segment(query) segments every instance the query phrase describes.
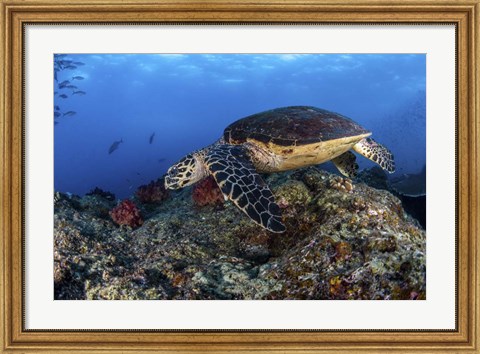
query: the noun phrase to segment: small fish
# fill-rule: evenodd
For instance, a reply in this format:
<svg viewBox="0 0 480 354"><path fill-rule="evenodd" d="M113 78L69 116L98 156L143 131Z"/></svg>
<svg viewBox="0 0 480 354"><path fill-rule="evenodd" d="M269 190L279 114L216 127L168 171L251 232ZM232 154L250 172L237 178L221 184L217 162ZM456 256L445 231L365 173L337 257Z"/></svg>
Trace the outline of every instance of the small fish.
<svg viewBox="0 0 480 354"><path fill-rule="evenodd" d="M155 134L155 132L153 132L150 137L149 139L149 143L152 144Z"/></svg>
<svg viewBox="0 0 480 354"><path fill-rule="evenodd" d="M55 59L60 58L66 57L68 55L66 54L54 54Z"/></svg>
<svg viewBox="0 0 480 354"><path fill-rule="evenodd" d="M69 97L65 94L61 94L61 95L58 96L65 99Z"/></svg>
<svg viewBox="0 0 480 354"><path fill-rule="evenodd" d="M58 118L59 117L61 116L61 113L56 111L54 113L54 117Z"/></svg>
<svg viewBox="0 0 480 354"><path fill-rule="evenodd" d="M71 63L78 66L81 66L86 65L82 62L77 62L79 61Z"/></svg>
<svg viewBox="0 0 480 354"><path fill-rule="evenodd" d="M77 66L73 65L69 65L65 66L65 69L69 69L72 70L77 68Z"/></svg>
<svg viewBox="0 0 480 354"><path fill-rule="evenodd" d="M87 93L83 91L75 91L71 94L74 95L75 94L80 95L84 95Z"/></svg>
<svg viewBox="0 0 480 354"><path fill-rule="evenodd" d="M139 172L135 173L139 176L141 175Z"/></svg>
<svg viewBox="0 0 480 354"><path fill-rule="evenodd" d="M109 154L113 153L114 151L118 149L120 143L123 143L123 139L119 140L121 141L114 141L110 147L108 151Z"/></svg>
<svg viewBox="0 0 480 354"><path fill-rule="evenodd" d="M72 80L84 80L84 77L80 76L76 76L72 77Z"/></svg>
<svg viewBox="0 0 480 354"><path fill-rule="evenodd" d="M57 62L61 67L62 69L71 64L73 62L70 60L62 60Z"/></svg>
<svg viewBox="0 0 480 354"><path fill-rule="evenodd" d="M57 71L59 70L55 69L54 76L54 80L58 82L57 73Z"/></svg>
<svg viewBox="0 0 480 354"><path fill-rule="evenodd" d="M54 95L55 95L59 92L56 91L54 91Z"/></svg>
<svg viewBox="0 0 480 354"><path fill-rule="evenodd" d="M55 110L60 110L60 107L57 105L54 106Z"/></svg>
<svg viewBox="0 0 480 354"><path fill-rule="evenodd" d="M69 111L65 113L64 112L63 116L66 117L75 115L77 113L74 111Z"/></svg>
<svg viewBox="0 0 480 354"><path fill-rule="evenodd" d="M54 121L54 125L58 125L60 123L58 121Z"/></svg>
<svg viewBox="0 0 480 354"><path fill-rule="evenodd" d="M70 83L70 81L66 80L64 82L63 80L60 84L59 82L59 86L64 85L66 85Z"/></svg>
<svg viewBox="0 0 480 354"><path fill-rule="evenodd" d="M68 85L64 87L67 87L65 88L73 89L77 89L78 87L74 85Z"/></svg>

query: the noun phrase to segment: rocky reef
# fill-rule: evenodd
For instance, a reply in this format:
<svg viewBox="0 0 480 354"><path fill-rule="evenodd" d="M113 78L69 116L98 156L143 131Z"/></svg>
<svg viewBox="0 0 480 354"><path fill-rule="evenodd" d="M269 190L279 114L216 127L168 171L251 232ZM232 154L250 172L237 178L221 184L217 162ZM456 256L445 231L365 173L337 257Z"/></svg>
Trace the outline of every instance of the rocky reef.
<svg viewBox="0 0 480 354"><path fill-rule="evenodd" d="M386 299L426 299L426 235L419 223L405 212L399 199L388 191L373 188L362 182L353 181L311 167L292 172L265 176L281 209L287 232L280 234L271 233L254 224L230 202L220 203L206 181L194 191L194 187L171 193L159 203L146 205L138 203L139 212L144 218L143 224L132 227L127 224L117 225L110 215L118 203L101 193L78 197L56 192L54 222L54 299Z"/></svg>

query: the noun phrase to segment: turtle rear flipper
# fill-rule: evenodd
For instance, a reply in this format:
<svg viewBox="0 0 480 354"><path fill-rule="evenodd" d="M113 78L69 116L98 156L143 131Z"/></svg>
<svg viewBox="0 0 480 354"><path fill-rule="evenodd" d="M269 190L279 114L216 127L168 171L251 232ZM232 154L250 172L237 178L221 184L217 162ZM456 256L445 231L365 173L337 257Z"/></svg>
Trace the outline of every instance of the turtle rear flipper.
<svg viewBox="0 0 480 354"><path fill-rule="evenodd" d="M205 157L205 163L209 171L213 176L226 199L230 199L235 205L252 219L256 223L268 230L272 232L280 233L285 231L286 229L281 220L281 212L279 207L275 202L273 194L260 176L256 171L247 154L246 150L242 146L226 145L217 145L208 152Z"/></svg>
<svg viewBox="0 0 480 354"><path fill-rule="evenodd" d="M356 162L356 157L350 150L344 153L331 160L339 171L345 176L351 178L356 177L359 166Z"/></svg>
<svg viewBox="0 0 480 354"><path fill-rule="evenodd" d="M395 172L395 166L394 157L392 153L386 148L382 145L378 143L371 138L365 138L353 146L353 150L371 160L379 165L385 170L390 173Z"/></svg>

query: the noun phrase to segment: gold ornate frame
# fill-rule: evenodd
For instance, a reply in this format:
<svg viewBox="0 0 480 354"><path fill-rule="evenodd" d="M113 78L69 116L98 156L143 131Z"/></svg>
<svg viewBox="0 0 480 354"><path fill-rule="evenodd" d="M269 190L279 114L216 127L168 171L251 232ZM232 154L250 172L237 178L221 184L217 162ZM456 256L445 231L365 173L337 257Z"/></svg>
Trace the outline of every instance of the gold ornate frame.
<svg viewBox="0 0 480 354"><path fill-rule="evenodd" d="M1 351L6 353L15 352L103 352L208 352L308 352L331 351L346 353L367 352L376 353L395 352L480 353L479 344L480 301L478 241L477 234L480 214L478 192L479 174L478 136L480 132L479 79L480 52L479 48L480 0L409 0L399 3L386 0L262 0L241 2L230 0L207 1L169 0L153 4L139 0L0 0L2 41L1 52L2 88L0 98L1 115L0 128L2 139L0 150L4 168L1 169L2 201L0 246L2 251L0 279ZM457 328L451 331L236 331L151 332L147 331L28 331L23 327L23 264L22 225L24 217L22 175L23 157L22 80L23 24L40 23L149 23L153 22L226 23L236 22L267 23L308 22L315 23L454 23L457 29L457 197Z"/></svg>

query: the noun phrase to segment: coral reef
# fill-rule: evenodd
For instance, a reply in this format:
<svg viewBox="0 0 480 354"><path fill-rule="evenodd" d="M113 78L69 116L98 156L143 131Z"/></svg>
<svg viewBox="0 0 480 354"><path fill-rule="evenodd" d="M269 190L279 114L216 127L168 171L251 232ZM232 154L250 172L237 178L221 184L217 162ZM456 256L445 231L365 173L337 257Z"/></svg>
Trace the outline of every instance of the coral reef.
<svg viewBox="0 0 480 354"><path fill-rule="evenodd" d="M420 172L415 174L407 174L392 180L390 184L391 186L391 191L395 194L399 196L406 211L420 222L422 227L426 228L426 166L424 166Z"/></svg>
<svg viewBox="0 0 480 354"><path fill-rule="evenodd" d="M155 181L151 181L149 184L140 186L136 191L135 194L136 199L142 203L156 203L161 202L165 200L169 197L169 192L165 189L164 184L164 178L160 178Z"/></svg>
<svg viewBox="0 0 480 354"><path fill-rule="evenodd" d="M224 198L222 193L214 179L211 175L198 182L193 186L192 197L193 201L195 205L201 207L209 205L212 206L218 206L224 204Z"/></svg>
<svg viewBox="0 0 480 354"><path fill-rule="evenodd" d="M223 208L193 208L191 199L193 191L189 188L173 193L172 197L154 206L145 222L136 229L115 227L108 217L99 217L97 204L105 203L100 195L68 198L62 195L55 207L54 250L54 279L55 299L391 299L420 300L426 298L426 251L425 232L412 217L405 213L399 199L387 191L374 189L363 183L356 183L313 168L305 168L292 173L274 174L265 177L282 209L283 220L287 228L285 233L273 234L254 224L228 201ZM96 202L85 202L86 198L96 198Z"/></svg>
<svg viewBox="0 0 480 354"><path fill-rule="evenodd" d="M115 208L111 210L109 214L114 222L119 225L126 225L132 227L132 228L142 226L143 222L142 216L140 214L140 210L136 206L131 200L124 200L115 207Z"/></svg>
<svg viewBox="0 0 480 354"><path fill-rule="evenodd" d="M114 194L110 192L106 191L103 190L98 187L93 188L90 192L86 193L86 196L92 196L97 195L104 198L105 199L110 201L114 201L116 199Z"/></svg>
<svg viewBox="0 0 480 354"><path fill-rule="evenodd" d="M373 166L372 168L366 169L359 172L356 178L357 181L362 182L372 187L377 189L390 190L387 173L379 166Z"/></svg>
<svg viewBox="0 0 480 354"><path fill-rule="evenodd" d="M379 166L375 166L371 168L361 171L357 177L356 180L364 183L374 188L387 190L398 197L402 201L402 205L406 212L416 219L425 230L426 228L426 166L417 174L409 174L389 179L386 173Z"/></svg>
<svg viewBox="0 0 480 354"><path fill-rule="evenodd" d="M351 180L347 178L343 178L339 176L335 176L329 179L329 187L335 189L339 191L348 192L352 192L354 187Z"/></svg>

